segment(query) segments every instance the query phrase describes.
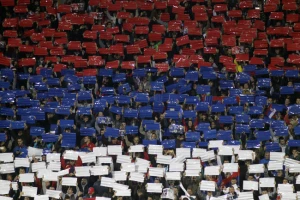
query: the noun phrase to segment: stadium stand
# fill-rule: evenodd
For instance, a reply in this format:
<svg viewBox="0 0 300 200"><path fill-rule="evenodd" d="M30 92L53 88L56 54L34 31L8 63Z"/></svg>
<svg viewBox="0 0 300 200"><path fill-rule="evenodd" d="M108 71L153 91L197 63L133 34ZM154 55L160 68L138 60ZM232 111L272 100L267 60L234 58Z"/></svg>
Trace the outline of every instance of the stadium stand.
<svg viewBox="0 0 300 200"><path fill-rule="evenodd" d="M0 190L0 200L157 200L161 199L188 200L300 200L300 127L299 123L300 107L300 81L299 77L300 55L300 31L299 0L142 0L130 1L108 0L0 0Z"/></svg>

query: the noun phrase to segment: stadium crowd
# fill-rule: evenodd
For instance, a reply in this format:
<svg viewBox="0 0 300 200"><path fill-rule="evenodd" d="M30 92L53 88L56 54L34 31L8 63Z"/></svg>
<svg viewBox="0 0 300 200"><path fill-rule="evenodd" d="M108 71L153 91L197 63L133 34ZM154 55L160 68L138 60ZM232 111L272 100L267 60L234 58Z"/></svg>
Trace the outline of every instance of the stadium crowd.
<svg viewBox="0 0 300 200"><path fill-rule="evenodd" d="M300 129L298 117L300 113L300 85L299 78L300 52L300 29L299 0L170 0L166 1L72 0L0 0L0 104L0 200L104 200L108 199L125 200L155 200L159 199L200 200L223 200L227 199L250 200L293 200L300 199L300 153Z"/></svg>

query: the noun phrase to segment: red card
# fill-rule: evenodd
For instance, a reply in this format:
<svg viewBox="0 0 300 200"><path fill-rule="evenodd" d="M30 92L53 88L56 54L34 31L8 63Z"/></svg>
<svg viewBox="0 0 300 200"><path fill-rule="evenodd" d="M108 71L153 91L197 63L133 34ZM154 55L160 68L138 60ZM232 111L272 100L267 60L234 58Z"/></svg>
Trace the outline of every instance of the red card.
<svg viewBox="0 0 300 200"><path fill-rule="evenodd" d="M212 63L208 62L203 62L205 61L201 60L198 62L198 68L203 67L211 67Z"/></svg>
<svg viewBox="0 0 300 200"><path fill-rule="evenodd" d="M106 63L106 69L115 69L119 67L119 61L117 60L115 61L111 61Z"/></svg>
<svg viewBox="0 0 300 200"><path fill-rule="evenodd" d="M163 52L157 52L155 53L154 53L152 57L153 57L153 60L163 60L167 59L167 53Z"/></svg>
<svg viewBox="0 0 300 200"><path fill-rule="evenodd" d="M298 43L293 43L291 44L287 44L287 51L299 51L300 49L300 44Z"/></svg>
<svg viewBox="0 0 300 200"><path fill-rule="evenodd" d="M217 53L217 49L214 47L204 47L204 53L207 54L216 54Z"/></svg>
<svg viewBox="0 0 300 200"><path fill-rule="evenodd" d="M68 44L68 50L81 50L81 42L79 41L70 41Z"/></svg>
<svg viewBox="0 0 300 200"><path fill-rule="evenodd" d="M179 60L183 60L188 59L188 56L186 55L181 55L175 54L173 57L173 62L178 62Z"/></svg>
<svg viewBox="0 0 300 200"><path fill-rule="evenodd" d="M103 25L93 25L91 29L92 31L96 31L101 32L105 31L105 26Z"/></svg>
<svg viewBox="0 0 300 200"><path fill-rule="evenodd" d="M178 1L180 0L168 0L168 6L178 6L180 2Z"/></svg>
<svg viewBox="0 0 300 200"><path fill-rule="evenodd" d="M242 9L249 9L253 8L253 2L251 1L241 1L239 4L239 8Z"/></svg>
<svg viewBox="0 0 300 200"><path fill-rule="evenodd" d="M183 48L182 50L182 54L185 55L194 55L196 51L196 50L188 48Z"/></svg>
<svg viewBox="0 0 300 200"><path fill-rule="evenodd" d="M19 59L18 62L20 67L26 67L35 66L36 62L36 59L34 58L21 58L23 59Z"/></svg>
<svg viewBox="0 0 300 200"><path fill-rule="evenodd" d="M254 9L250 10L248 10L247 17L253 19L259 19L260 17L260 10Z"/></svg>
<svg viewBox="0 0 300 200"><path fill-rule="evenodd" d="M61 60L63 63L70 63L68 62L73 63L74 63L78 60L83 59L81 57L72 55L67 55L69 56L63 56ZM55 60L56 60L56 59L54 56ZM53 58L52 56L51 58Z"/></svg>
<svg viewBox="0 0 300 200"><path fill-rule="evenodd" d="M186 36L183 36L179 38L176 39L176 43L178 47L179 46L185 45L190 43L190 41L188 35L184 35Z"/></svg>
<svg viewBox="0 0 300 200"><path fill-rule="evenodd" d="M202 61L200 60L204 61L201 55L190 55L189 59L191 63L196 64L197 64L200 62L198 61Z"/></svg>
<svg viewBox="0 0 300 200"><path fill-rule="evenodd" d="M115 35L114 40L117 42L125 42L125 43L129 42L129 36L124 34L117 34L119 35Z"/></svg>
<svg viewBox="0 0 300 200"><path fill-rule="evenodd" d="M55 47L57 48L52 48L50 51L50 55L59 56L64 55L64 52L62 47Z"/></svg>
<svg viewBox="0 0 300 200"><path fill-rule="evenodd" d="M192 11L194 14L199 13L206 13L206 7L203 5L196 5L192 7Z"/></svg>
<svg viewBox="0 0 300 200"><path fill-rule="evenodd" d="M40 6L49 7L51 7L53 3L53 1L51 0L41 0L40 2Z"/></svg>
<svg viewBox="0 0 300 200"><path fill-rule="evenodd" d="M195 13L194 19L197 21L207 21L208 19L208 17L207 13Z"/></svg>
<svg viewBox="0 0 300 200"><path fill-rule="evenodd" d="M168 13L161 13L160 19L164 22L166 22L170 21L170 14Z"/></svg>
<svg viewBox="0 0 300 200"><path fill-rule="evenodd" d="M116 27L108 28L106 30L107 33L110 34L114 34L119 33L119 29L116 25Z"/></svg>
<svg viewBox="0 0 300 200"><path fill-rule="evenodd" d="M97 50L97 46L95 42L83 42L82 45L83 48L85 48L87 53L90 54L96 54Z"/></svg>
<svg viewBox="0 0 300 200"><path fill-rule="evenodd" d="M131 23L137 25L142 25L147 26L149 24L150 20L146 17L132 17L134 18L129 18L127 19L127 23Z"/></svg>
<svg viewBox="0 0 300 200"><path fill-rule="evenodd" d="M253 23L253 28L257 28L259 30L264 31L265 29L265 23L263 21L259 20L255 20L254 25Z"/></svg>
<svg viewBox="0 0 300 200"><path fill-rule="evenodd" d="M62 72L60 71L67 68L66 65L62 64L54 64L54 66L53 71L56 72Z"/></svg>
<svg viewBox="0 0 300 200"><path fill-rule="evenodd" d="M59 45L64 45L68 43L68 38L57 38L56 40L55 38L54 45L61 46Z"/></svg>
<svg viewBox="0 0 300 200"><path fill-rule="evenodd" d="M218 44L218 38L214 37L206 37L205 40L205 44L207 45L204 45L208 47L209 46L217 46Z"/></svg>
<svg viewBox="0 0 300 200"><path fill-rule="evenodd" d="M223 23L225 20L224 16L213 16L211 19L212 22L217 23Z"/></svg>
<svg viewBox="0 0 300 200"><path fill-rule="evenodd" d="M190 19L190 15L188 14L184 14L180 13L178 14L177 15L177 19L183 21L191 20Z"/></svg>
<svg viewBox="0 0 300 200"><path fill-rule="evenodd" d="M64 21L60 21L59 23L58 30L67 31L71 30L72 28L72 24L70 22Z"/></svg>
<svg viewBox="0 0 300 200"><path fill-rule="evenodd" d="M121 4L110 4L112 3L108 4L107 8L109 12L110 11L120 11L122 7Z"/></svg>
<svg viewBox="0 0 300 200"><path fill-rule="evenodd" d="M83 72L83 76L96 76L97 74L97 69L84 69Z"/></svg>
<svg viewBox="0 0 300 200"><path fill-rule="evenodd" d="M17 31L13 30L5 30L3 33L3 37L11 37L15 38L18 37Z"/></svg>
<svg viewBox="0 0 300 200"><path fill-rule="evenodd" d="M263 65L264 63L262 59L263 58L254 57L253 56L250 60L249 64L258 65Z"/></svg>
<svg viewBox="0 0 300 200"><path fill-rule="evenodd" d="M237 66L233 63L226 63L225 66L227 72L231 72L236 73L237 71L236 67L237 69Z"/></svg>
<svg viewBox="0 0 300 200"><path fill-rule="evenodd" d="M156 63L155 66L158 70L158 72L168 72L169 68L169 65L166 63Z"/></svg>
<svg viewBox="0 0 300 200"><path fill-rule="evenodd" d="M242 16L242 11L240 10L232 10L228 11L228 17L233 17L238 18Z"/></svg>
<svg viewBox="0 0 300 200"><path fill-rule="evenodd" d="M221 33L220 30L210 29L211 30L207 30L206 35L207 33L207 37L213 37L220 38L221 37Z"/></svg>
<svg viewBox="0 0 300 200"><path fill-rule="evenodd" d="M152 31L158 33L165 33L166 29L165 26L156 24L153 24L152 27Z"/></svg>
<svg viewBox="0 0 300 200"><path fill-rule="evenodd" d="M118 54L122 56L123 54L124 56L124 47L121 45L112 45L114 46L110 46L110 53L114 54Z"/></svg>
<svg viewBox="0 0 300 200"><path fill-rule="evenodd" d="M97 32L95 31L88 31L88 30L84 32L83 35L84 38L89 39L96 40L97 38Z"/></svg>
<svg viewBox="0 0 300 200"><path fill-rule="evenodd" d="M289 27L277 27L275 28L267 28L267 34L272 35L288 35L290 30Z"/></svg>
<svg viewBox="0 0 300 200"><path fill-rule="evenodd" d="M99 56L89 56L88 59L88 65L91 66L101 66L105 64L105 60L101 58L103 57Z"/></svg>
<svg viewBox="0 0 300 200"><path fill-rule="evenodd" d="M128 12L118 12L117 14L117 18L122 19L128 19L130 17L130 13Z"/></svg>
<svg viewBox="0 0 300 200"><path fill-rule="evenodd" d="M161 44L160 46L159 44L158 51L161 52L168 52L172 51L172 45L168 44Z"/></svg>
<svg viewBox="0 0 300 200"><path fill-rule="evenodd" d="M100 55L106 55L110 54L110 50L107 48L99 48L98 51Z"/></svg>
<svg viewBox="0 0 300 200"><path fill-rule="evenodd" d="M268 47L268 42L265 40L255 40L254 43L254 48L259 49L269 48Z"/></svg>
<svg viewBox="0 0 300 200"><path fill-rule="evenodd" d="M285 62L283 57L271 57L271 63L269 64L273 65L284 66L284 62Z"/></svg>
<svg viewBox="0 0 300 200"><path fill-rule="evenodd" d="M124 69L135 69L135 61L123 61L121 65L121 68Z"/></svg>
<svg viewBox="0 0 300 200"><path fill-rule="evenodd" d="M227 46L231 47L236 46L236 39L235 35L223 35L222 38L222 42L223 46Z"/></svg>
<svg viewBox="0 0 300 200"><path fill-rule="evenodd" d="M76 60L76 62L74 63L74 67L77 68L87 68L88 64L87 66L87 60L85 59L80 59Z"/></svg>
<svg viewBox="0 0 300 200"><path fill-rule="evenodd" d="M243 36L241 36L239 40L241 44L242 43L252 44L253 40L253 37L245 35Z"/></svg>
<svg viewBox="0 0 300 200"><path fill-rule="evenodd" d="M282 7L283 10L289 11L293 11L297 10L297 6L298 7L296 2L290 2L288 3L284 3Z"/></svg>
<svg viewBox="0 0 300 200"><path fill-rule="evenodd" d="M52 7L46 7L46 12L47 10L48 15L56 15L57 13L57 9Z"/></svg>
<svg viewBox="0 0 300 200"><path fill-rule="evenodd" d="M72 12L72 8L71 5L60 4L59 6L58 4L57 12L64 13L71 13Z"/></svg>
<svg viewBox="0 0 300 200"><path fill-rule="evenodd" d="M290 54L288 59L287 60L288 63L296 64L300 64L300 56L295 54Z"/></svg>
<svg viewBox="0 0 300 200"><path fill-rule="evenodd" d="M270 47L274 48L283 47L284 47L284 41L282 40L276 39L274 39L270 41Z"/></svg>
<svg viewBox="0 0 300 200"><path fill-rule="evenodd" d="M2 56L0 56L0 65L9 66L10 66L11 60L10 58Z"/></svg>
<svg viewBox="0 0 300 200"><path fill-rule="evenodd" d="M149 27L147 26L136 26L135 29L135 33L138 34L148 34L149 32Z"/></svg>
<svg viewBox="0 0 300 200"><path fill-rule="evenodd" d="M202 34L201 29L199 28L188 28L188 35L195 36L201 36Z"/></svg>
<svg viewBox="0 0 300 200"><path fill-rule="evenodd" d="M10 47L14 47L19 48L17 47L21 46L22 42L20 38L8 38L8 46Z"/></svg>
<svg viewBox="0 0 300 200"><path fill-rule="evenodd" d="M128 1L130 2L124 2L123 4L123 8L126 10L136 10L137 9L137 5L136 2L132 1Z"/></svg>
<svg viewBox="0 0 300 200"><path fill-rule="evenodd" d="M144 51L144 55L147 56L153 56L156 52L156 50L152 48L145 48Z"/></svg>
<svg viewBox="0 0 300 200"><path fill-rule="evenodd" d="M27 13L28 11L27 6L20 5L22 6L15 6L14 8L14 12L17 13Z"/></svg>
<svg viewBox="0 0 300 200"><path fill-rule="evenodd" d="M271 12L270 17L269 15L269 19L276 20L283 20L284 16L284 13L282 12Z"/></svg>
<svg viewBox="0 0 300 200"><path fill-rule="evenodd" d="M19 47L19 51L21 52L25 52L30 53L34 51L34 50L33 46L26 45L22 45Z"/></svg>
<svg viewBox="0 0 300 200"><path fill-rule="evenodd" d="M146 39L142 40L140 40L135 42L134 45L138 45L141 49L148 47L148 43Z"/></svg>
<svg viewBox="0 0 300 200"><path fill-rule="evenodd" d="M221 55L223 56L220 56L219 61L221 63L233 63L233 58L231 57L225 56Z"/></svg>
<svg viewBox="0 0 300 200"><path fill-rule="evenodd" d="M161 2L158 1L154 2L154 5L156 9L166 9L167 7L167 2Z"/></svg>
<svg viewBox="0 0 300 200"><path fill-rule="evenodd" d="M105 32L101 32L99 36L100 39L103 40L112 40L113 39L113 35L109 33Z"/></svg>
<svg viewBox="0 0 300 200"><path fill-rule="evenodd" d="M70 19L71 24L76 25L83 25L84 23L84 18L79 16L72 16Z"/></svg>
<svg viewBox="0 0 300 200"><path fill-rule="evenodd" d="M152 33L148 34L148 40L151 42L161 41L162 39L162 35L159 33Z"/></svg>
<svg viewBox="0 0 300 200"><path fill-rule="evenodd" d="M214 11L217 12L226 12L228 9L227 4L215 4L214 7Z"/></svg>
<svg viewBox="0 0 300 200"><path fill-rule="evenodd" d="M138 64L149 63L151 62L151 56L147 56L141 55L143 56L138 56L138 60L137 58Z"/></svg>
<svg viewBox="0 0 300 200"><path fill-rule="evenodd" d="M175 67L180 67L181 69L181 67L185 68L186 67L190 67L191 65L190 61L188 60L190 59L180 59L176 62L175 63Z"/></svg>
<svg viewBox="0 0 300 200"><path fill-rule="evenodd" d="M276 4L267 4L265 5L264 6L264 12L267 13L276 11L278 9Z"/></svg>
<svg viewBox="0 0 300 200"><path fill-rule="evenodd" d="M30 4L30 0L18 0L17 5L29 5Z"/></svg>
<svg viewBox="0 0 300 200"><path fill-rule="evenodd" d="M18 18L5 18L2 24L3 27L16 27L18 23Z"/></svg>
<svg viewBox="0 0 300 200"><path fill-rule="evenodd" d="M237 54L236 56L236 60L239 61L249 61L249 54Z"/></svg>
<svg viewBox="0 0 300 200"><path fill-rule="evenodd" d="M190 44L190 48L196 50L203 49L204 47L203 41L201 40L192 40L192 42Z"/></svg>
<svg viewBox="0 0 300 200"><path fill-rule="evenodd" d="M53 48L53 44L52 41L40 41L39 45L41 46L39 47L45 47L49 49Z"/></svg>
<svg viewBox="0 0 300 200"><path fill-rule="evenodd" d="M127 53L128 54L140 54L140 49L139 45L129 45L126 47Z"/></svg>
<svg viewBox="0 0 300 200"><path fill-rule="evenodd" d="M48 55L48 52L46 47L35 47L34 50L34 55L39 56L44 56Z"/></svg>
<svg viewBox="0 0 300 200"><path fill-rule="evenodd" d="M100 1L98 0L89 0L89 5L94 6L99 6Z"/></svg>
<svg viewBox="0 0 300 200"><path fill-rule="evenodd" d="M134 24L130 23L123 23L123 27L122 25L124 31L133 32Z"/></svg>
<svg viewBox="0 0 300 200"><path fill-rule="evenodd" d="M33 23L34 22L30 19L24 19L19 21L19 26L21 27L28 28L32 27Z"/></svg>
<svg viewBox="0 0 300 200"><path fill-rule="evenodd" d="M266 49L255 49L253 53L255 55L261 55L265 56L268 55L268 50Z"/></svg>
<svg viewBox="0 0 300 200"><path fill-rule="evenodd" d="M287 22L291 22L294 23L299 21L299 14L287 14L286 16L286 20Z"/></svg>
<svg viewBox="0 0 300 200"><path fill-rule="evenodd" d="M148 11L152 11L154 7L154 4L152 3L141 3L143 4L139 5L140 10Z"/></svg>
<svg viewBox="0 0 300 200"><path fill-rule="evenodd" d="M185 10L185 8L181 6L173 6L172 9L172 13L177 14L183 14Z"/></svg>

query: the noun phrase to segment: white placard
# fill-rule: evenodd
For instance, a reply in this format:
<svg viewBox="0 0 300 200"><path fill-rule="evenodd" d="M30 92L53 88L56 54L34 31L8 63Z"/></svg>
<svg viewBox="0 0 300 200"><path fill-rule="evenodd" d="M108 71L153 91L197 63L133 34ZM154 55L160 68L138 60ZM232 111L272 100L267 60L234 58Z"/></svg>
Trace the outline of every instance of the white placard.
<svg viewBox="0 0 300 200"><path fill-rule="evenodd" d="M204 162L212 160L216 159L215 158L214 150L209 150L211 151L208 151L204 154L200 156L201 160Z"/></svg>
<svg viewBox="0 0 300 200"><path fill-rule="evenodd" d="M47 195L36 195L34 198L34 200L49 200L49 196Z"/></svg>
<svg viewBox="0 0 300 200"><path fill-rule="evenodd" d="M127 175L128 175L126 171L115 171L111 174L113 175L113 179L116 181L126 181L127 179Z"/></svg>
<svg viewBox="0 0 300 200"><path fill-rule="evenodd" d="M108 145L108 155L122 155L122 146L120 145Z"/></svg>
<svg viewBox="0 0 300 200"><path fill-rule="evenodd" d="M127 155L118 155L117 158L117 163L131 163L132 160L131 156Z"/></svg>
<svg viewBox="0 0 300 200"><path fill-rule="evenodd" d="M253 192L240 192L238 196L238 200L253 200Z"/></svg>
<svg viewBox="0 0 300 200"><path fill-rule="evenodd" d="M151 155L157 155L162 154L163 150L163 146L161 145L154 145L150 144L148 147L148 154Z"/></svg>
<svg viewBox="0 0 300 200"><path fill-rule="evenodd" d="M121 196L124 197L122 196L127 197L131 196L131 189L127 189L125 190L115 190L115 195L119 197Z"/></svg>
<svg viewBox="0 0 300 200"><path fill-rule="evenodd" d="M203 191L210 191L214 192L216 188L216 183L213 181L208 181L202 180L200 186L200 190Z"/></svg>
<svg viewBox="0 0 300 200"><path fill-rule="evenodd" d="M258 189L258 182L254 181L248 181L244 180L243 183L243 190L253 190L257 191Z"/></svg>
<svg viewBox="0 0 300 200"><path fill-rule="evenodd" d="M13 153L0 153L0 162L9 163L14 161Z"/></svg>
<svg viewBox="0 0 300 200"><path fill-rule="evenodd" d="M112 157L98 157L98 164L101 165L102 163L107 164L113 163L112 162Z"/></svg>
<svg viewBox="0 0 300 200"><path fill-rule="evenodd" d="M163 186L162 183L147 183L146 188L147 186L147 192L150 193L162 193Z"/></svg>
<svg viewBox="0 0 300 200"><path fill-rule="evenodd" d="M24 167L29 168L30 164L30 162L28 158L15 158L14 162L15 164L15 168L22 167Z"/></svg>
<svg viewBox="0 0 300 200"><path fill-rule="evenodd" d="M89 166L82 166L80 167L75 167L75 173L76 177L89 177L90 175L90 171L91 167Z"/></svg>
<svg viewBox="0 0 300 200"><path fill-rule="evenodd" d="M38 162L36 163L32 163L32 172L36 172L41 169L46 169L46 163L44 162Z"/></svg>
<svg viewBox="0 0 300 200"><path fill-rule="evenodd" d="M238 166L239 168L238 163L224 163L223 166L223 171L224 173L228 173L229 171L229 173L238 172Z"/></svg>
<svg viewBox="0 0 300 200"><path fill-rule="evenodd" d="M181 180L181 173L179 172L166 172L165 176L166 180Z"/></svg>
<svg viewBox="0 0 300 200"><path fill-rule="evenodd" d="M264 194L264 195L259 196L259 200L270 200L269 197L269 195L268 194Z"/></svg>
<svg viewBox="0 0 300 200"><path fill-rule="evenodd" d="M28 155L29 157L36 156L42 156L43 154L43 149L34 148L29 146L28 149Z"/></svg>
<svg viewBox="0 0 300 200"><path fill-rule="evenodd" d="M77 161L78 157L78 152L73 151L69 150L65 151L65 152L63 156L65 160L72 160Z"/></svg>
<svg viewBox="0 0 300 200"><path fill-rule="evenodd" d="M201 170L201 163L200 159L187 159L186 162L186 170Z"/></svg>
<svg viewBox="0 0 300 200"><path fill-rule="evenodd" d="M149 176L162 177L164 177L164 172L165 172L164 168L161 168L149 167Z"/></svg>
<svg viewBox="0 0 300 200"><path fill-rule="evenodd" d="M96 163L96 154L93 152L89 152L91 153L87 153L83 155L80 155L80 157L82 161L82 163Z"/></svg>
<svg viewBox="0 0 300 200"><path fill-rule="evenodd" d="M191 177L196 176L194 177L199 176L200 176L200 174L201 170L185 170L184 174L185 172L184 176Z"/></svg>
<svg viewBox="0 0 300 200"><path fill-rule="evenodd" d="M111 198L103 197L96 197L96 199L94 200L111 200Z"/></svg>
<svg viewBox="0 0 300 200"><path fill-rule="evenodd" d="M15 168L14 163L7 163L5 164L0 164L0 173L3 174L15 173Z"/></svg>
<svg viewBox="0 0 300 200"><path fill-rule="evenodd" d="M232 148L229 146L220 146L218 151L218 155L223 156L232 156L234 153L233 148Z"/></svg>
<svg viewBox="0 0 300 200"><path fill-rule="evenodd" d="M34 173L28 173L24 174L20 174L19 177L19 182L26 183L33 183L34 181Z"/></svg>
<svg viewBox="0 0 300 200"><path fill-rule="evenodd" d="M297 194L292 192L289 192L285 193L281 193L281 200L297 200Z"/></svg>
<svg viewBox="0 0 300 200"><path fill-rule="evenodd" d="M169 165L169 171L172 172L180 172L184 171L184 163L173 163Z"/></svg>
<svg viewBox="0 0 300 200"><path fill-rule="evenodd" d="M150 166L150 161L146 160L147 159L136 158L135 164L138 165L145 165Z"/></svg>
<svg viewBox="0 0 300 200"><path fill-rule="evenodd" d="M200 155L204 155L207 151L206 149L198 148L193 148L192 155L193 158L199 158L202 156Z"/></svg>
<svg viewBox="0 0 300 200"><path fill-rule="evenodd" d="M35 197L37 194L37 189L39 188L35 187L27 186L23 186L22 188L22 192L23 192L22 196L33 197Z"/></svg>
<svg viewBox="0 0 300 200"><path fill-rule="evenodd" d="M18 190L19 188L18 187L18 183L16 182L12 182L11 184L14 191Z"/></svg>
<svg viewBox="0 0 300 200"><path fill-rule="evenodd" d="M129 180L132 181L143 183L145 179L145 175L142 173L135 172L131 172L129 176Z"/></svg>
<svg viewBox="0 0 300 200"><path fill-rule="evenodd" d="M129 151L130 153L139 152L144 152L144 145L132 145L134 146L130 146Z"/></svg>
<svg viewBox="0 0 300 200"><path fill-rule="evenodd" d="M135 167L136 165L136 172L145 173L147 173L149 165L145 165L141 164L137 165L136 163Z"/></svg>
<svg viewBox="0 0 300 200"><path fill-rule="evenodd" d="M172 156L169 155L165 155L159 154L158 153L156 162L160 164L170 164L172 160Z"/></svg>
<svg viewBox="0 0 300 200"><path fill-rule="evenodd" d="M249 166L249 173L252 174L260 173L264 173L264 164L253 164Z"/></svg>
<svg viewBox="0 0 300 200"><path fill-rule="evenodd" d="M289 168L289 172L292 173L299 173L300 171L300 164L292 164L294 165L290 165Z"/></svg>
<svg viewBox="0 0 300 200"><path fill-rule="evenodd" d="M234 154L238 154L240 150L241 146L239 145L225 145L228 147L232 148L234 152Z"/></svg>
<svg viewBox="0 0 300 200"><path fill-rule="evenodd" d="M108 175L109 171L109 167L107 166L94 166L90 168L91 175L93 176Z"/></svg>
<svg viewBox="0 0 300 200"><path fill-rule="evenodd" d="M273 161L284 161L285 153L281 152L270 152L270 160Z"/></svg>
<svg viewBox="0 0 300 200"><path fill-rule="evenodd" d="M127 185L122 184L118 183L115 183L112 185L114 191L115 190L128 190L129 188L129 186Z"/></svg>
<svg viewBox="0 0 300 200"><path fill-rule="evenodd" d="M61 156L59 153L50 153L46 155L46 158L47 162L60 162Z"/></svg>
<svg viewBox="0 0 300 200"><path fill-rule="evenodd" d="M218 148L222 146L223 146L223 140L210 140L208 146L208 148Z"/></svg>
<svg viewBox="0 0 300 200"><path fill-rule="evenodd" d="M1 200L13 200L13 198L9 197L1 196Z"/></svg>
<svg viewBox="0 0 300 200"><path fill-rule="evenodd" d="M69 169L64 169L66 170L62 170L58 172L57 173L58 176L63 176L69 174Z"/></svg>
<svg viewBox="0 0 300 200"><path fill-rule="evenodd" d="M189 148L176 148L176 155L178 156L182 156L186 158L190 158L191 156L191 149Z"/></svg>
<svg viewBox="0 0 300 200"><path fill-rule="evenodd" d="M275 178L260 178L259 183L259 187L275 187Z"/></svg>
<svg viewBox="0 0 300 200"><path fill-rule="evenodd" d="M61 191L55 190L50 190L46 189L46 195L47 195L52 198L59 199L60 197Z"/></svg>
<svg viewBox="0 0 300 200"><path fill-rule="evenodd" d="M45 174L53 172L51 170L47 169L41 169L39 170L38 170L37 174L37 178L43 178Z"/></svg>
<svg viewBox="0 0 300 200"><path fill-rule="evenodd" d="M294 188L293 184L278 184L278 190L277 192L281 194L284 193L292 193L294 192Z"/></svg>
<svg viewBox="0 0 300 200"><path fill-rule="evenodd" d="M295 159L286 158L284 162L284 165L289 167L289 166L297 164L300 164L300 161L294 160Z"/></svg>
<svg viewBox="0 0 300 200"><path fill-rule="evenodd" d="M107 147L95 147L93 148L93 152L94 152L96 156L107 156Z"/></svg>
<svg viewBox="0 0 300 200"><path fill-rule="evenodd" d="M253 160L254 154L255 153L251 150L239 150L238 157L239 160Z"/></svg>
<svg viewBox="0 0 300 200"><path fill-rule="evenodd" d="M11 182L6 180L0 180L0 195L4 195L9 194L10 188L10 186Z"/></svg>
<svg viewBox="0 0 300 200"><path fill-rule="evenodd" d="M69 177L62 177L62 185L69 186L76 186L77 184L77 178Z"/></svg>
<svg viewBox="0 0 300 200"><path fill-rule="evenodd" d="M204 175L219 175L220 173L220 166L206 166L204 169Z"/></svg>
<svg viewBox="0 0 300 200"><path fill-rule="evenodd" d="M113 178L105 177L101 177L101 186L105 187L109 187L111 188L114 186L112 185L116 183L116 182ZM115 171L113 174L114 176Z"/></svg>
<svg viewBox="0 0 300 200"><path fill-rule="evenodd" d="M45 181L58 181L58 173L56 172L49 172L51 173L44 174L43 179Z"/></svg>
<svg viewBox="0 0 300 200"><path fill-rule="evenodd" d="M300 175L298 175L296 179L296 184L300 184Z"/></svg>
<svg viewBox="0 0 300 200"><path fill-rule="evenodd" d="M58 172L59 171L61 170L61 163L59 162L50 162L49 164L48 162L47 169Z"/></svg>
<svg viewBox="0 0 300 200"><path fill-rule="evenodd" d="M122 163L121 166L121 171L130 172L135 172L135 163Z"/></svg>
<svg viewBox="0 0 300 200"><path fill-rule="evenodd" d="M268 165L268 169L269 171L274 170L283 170L283 162L281 161L269 161Z"/></svg>
<svg viewBox="0 0 300 200"><path fill-rule="evenodd" d="M186 158L186 156L184 155L177 155L176 157L172 159L170 164L175 163L181 163L185 162Z"/></svg>

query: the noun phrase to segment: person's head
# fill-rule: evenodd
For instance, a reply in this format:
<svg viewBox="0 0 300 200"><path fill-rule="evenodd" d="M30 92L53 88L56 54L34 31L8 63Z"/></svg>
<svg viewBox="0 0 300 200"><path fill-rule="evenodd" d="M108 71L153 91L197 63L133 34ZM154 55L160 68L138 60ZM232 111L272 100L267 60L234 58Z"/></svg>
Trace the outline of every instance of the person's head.
<svg viewBox="0 0 300 200"><path fill-rule="evenodd" d="M116 120L120 120L121 116L117 114L116 116Z"/></svg>
<svg viewBox="0 0 300 200"><path fill-rule="evenodd" d="M22 146L23 144L23 139L22 138L18 138L18 141L17 139L18 146Z"/></svg>
<svg viewBox="0 0 300 200"><path fill-rule="evenodd" d="M191 196L193 195L192 187L189 186L187 189L187 193Z"/></svg>
<svg viewBox="0 0 300 200"><path fill-rule="evenodd" d="M232 179L231 180L231 185L233 185L237 184L237 180L238 179L234 178Z"/></svg>
<svg viewBox="0 0 300 200"><path fill-rule="evenodd" d="M284 103L287 107L290 103L290 99L286 98L285 101L285 103Z"/></svg>
<svg viewBox="0 0 300 200"><path fill-rule="evenodd" d="M288 179L284 178L283 180L283 184L289 184L289 183Z"/></svg>
<svg viewBox="0 0 300 200"><path fill-rule="evenodd" d="M270 158L270 152L265 152L265 157L264 155L265 159L269 160Z"/></svg>
<svg viewBox="0 0 300 200"><path fill-rule="evenodd" d="M151 136L151 140L157 140L157 136L156 133L152 133Z"/></svg>
<svg viewBox="0 0 300 200"><path fill-rule="evenodd" d="M284 138L282 137L280 137L279 140L280 145L286 145L286 142Z"/></svg>
<svg viewBox="0 0 300 200"><path fill-rule="evenodd" d="M91 141L90 137L89 136L85 136L84 139L85 144L86 143L90 143Z"/></svg>
<svg viewBox="0 0 300 200"><path fill-rule="evenodd" d="M89 116L88 115L84 115L83 118L84 122L87 122L89 120Z"/></svg>
<svg viewBox="0 0 300 200"><path fill-rule="evenodd" d="M282 170L278 170L277 172L277 176L280 177L284 176L283 175L283 174Z"/></svg>
<svg viewBox="0 0 300 200"><path fill-rule="evenodd" d="M297 98L296 100L296 104L299 105L300 105L300 98Z"/></svg>
<svg viewBox="0 0 300 200"><path fill-rule="evenodd" d="M113 144L117 144L117 140L118 141L116 137L112 137L114 138L111 138L111 143Z"/></svg>
<svg viewBox="0 0 300 200"><path fill-rule="evenodd" d="M212 196L212 192L210 191L208 191L207 194L208 196Z"/></svg>
<svg viewBox="0 0 300 200"><path fill-rule="evenodd" d="M72 195L74 192L72 187L69 187L67 190L67 194L70 195Z"/></svg>
<svg viewBox="0 0 300 200"><path fill-rule="evenodd" d="M135 138L134 136L133 143L136 144L134 145L139 144L139 137L137 135Z"/></svg>
<svg viewBox="0 0 300 200"><path fill-rule="evenodd" d="M87 179L86 178L82 178L81 183L81 185L86 185L87 183Z"/></svg>
<svg viewBox="0 0 300 200"><path fill-rule="evenodd" d="M233 194L235 191L233 186L232 185L229 189L229 193Z"/></svg>
<svg viewBox="0 0 300 200"><path fill-rule="evenodd" d="M248 181L254 181L254 176L251 174L249 174L248 179Z"/></svg>

